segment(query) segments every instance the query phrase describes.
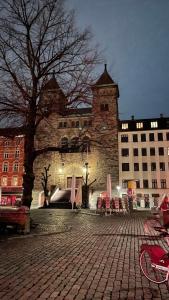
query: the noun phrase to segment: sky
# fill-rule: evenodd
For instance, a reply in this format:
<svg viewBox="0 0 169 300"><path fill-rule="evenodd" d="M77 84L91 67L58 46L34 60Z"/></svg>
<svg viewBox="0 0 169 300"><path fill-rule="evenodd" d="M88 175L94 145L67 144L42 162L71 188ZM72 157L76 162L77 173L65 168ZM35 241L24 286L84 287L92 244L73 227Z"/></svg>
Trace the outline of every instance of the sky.
<svg viewBox="0 0 169 300"><path fill-rule="evenodd" d="M119 101L119 116L121 120L128 119L133 115L137 118L157 118L162 113L165 117L169 117L169 0L67 0L68 7L76 10L76 20L79 28L84 28L90 26L93 33L95 42L98 44L101 51L109 73L114 81L119 85L120 96ZM99 77L104 69L104 65L99 65L97 72Z"/></svg>

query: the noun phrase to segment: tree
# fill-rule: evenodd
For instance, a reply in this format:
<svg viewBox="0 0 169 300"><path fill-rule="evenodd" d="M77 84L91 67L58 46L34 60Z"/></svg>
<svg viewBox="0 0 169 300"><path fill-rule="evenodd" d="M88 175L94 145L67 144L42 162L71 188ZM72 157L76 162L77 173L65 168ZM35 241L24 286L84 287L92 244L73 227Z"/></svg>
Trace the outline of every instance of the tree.
<svg viewBox="0 0 169 300"><path fill-rule="evenodd" d="M0 89L0 120L5 127L9 126L21 127L25 136L24 152L25 156L24 164L23 185L23 204L30 207L32 199L32 192L34 185L34 177L33 166L36 156L46 151L59 151L60 149L56 147L48 147L41 150L35 149L35 137L37 129L41 121L48 118L52 112L54 104L52 100L45 104L42 95L44 87L49 75L54 71L59 84L64 90L65 96L68 100L67 104L79 103L85 99L90 102L90 86L92 82L92 70L99 61L97 52L91 44L92 35L88 29L81 32L76 28L73 11L66 11L64 3L64 0L5 0L1 8L0 17L0 74L1 78Z"/></svg>
<svg viewBox="0 0 169 300"><path fill-rule="evenodd" d="M44 207L48 206L47 205L49 191L48 188L48 180L51 175L49 173L50 165L49 163L48 167L44 167L44 172L41 173L42 177L41 178L41 183L44 193Z"/></svg>

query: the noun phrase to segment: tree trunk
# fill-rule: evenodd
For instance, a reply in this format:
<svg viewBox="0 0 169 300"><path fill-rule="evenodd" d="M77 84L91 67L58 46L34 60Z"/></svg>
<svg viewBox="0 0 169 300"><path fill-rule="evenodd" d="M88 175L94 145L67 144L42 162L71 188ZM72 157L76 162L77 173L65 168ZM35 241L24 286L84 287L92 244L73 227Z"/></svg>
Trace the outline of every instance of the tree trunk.
<svg viewBox="0 0 169 300"><path fill-rule="evenodd" d="M32 200L32 191L34 187L34 180L35 178L33 170L34 158L34 130L30 130L30 128L29 128L26 133L25 137L24 148L24 153L25 157L24 158L24 165L23 184L23 189L22 204L30 208Z"/></svg>

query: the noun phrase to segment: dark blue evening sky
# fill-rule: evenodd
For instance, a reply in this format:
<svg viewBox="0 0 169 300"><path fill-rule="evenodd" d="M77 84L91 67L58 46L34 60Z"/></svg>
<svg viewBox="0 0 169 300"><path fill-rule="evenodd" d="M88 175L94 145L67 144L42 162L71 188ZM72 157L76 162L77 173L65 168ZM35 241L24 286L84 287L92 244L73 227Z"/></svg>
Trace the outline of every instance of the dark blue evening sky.
<svg viewBox="0 0 169 300"><path fill-rule="evenodd" d="M68 0L68 7L76 9L76 19L79 27L91 26L96 43L99 43L101 49L109 72L112 77L119 85L120 94L119 105L120 119L125 119L130 118L132 114L137 118L144 118L159 117L161 112L165 116L169 116L169 0ZM98 66L98 77L103 70L104 66Z"/></svg>

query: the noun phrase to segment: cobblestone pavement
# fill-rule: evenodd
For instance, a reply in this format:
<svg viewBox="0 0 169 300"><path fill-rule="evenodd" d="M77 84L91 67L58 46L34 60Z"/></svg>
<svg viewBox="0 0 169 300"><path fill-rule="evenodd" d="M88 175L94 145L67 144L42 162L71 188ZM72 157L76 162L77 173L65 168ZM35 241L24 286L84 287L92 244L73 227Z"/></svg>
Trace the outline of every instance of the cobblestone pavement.
<svg viewBox="0 0 169 300"><path fill-rule="evenodd" d="M162 239L149 237L147 241L143 231L143 223L146 213L141 212L137 212L130 216L128 215L98 216L81 213L76 213L69 210L45 209L31 211L31 216L34 222L40 224L31 230L31 234L26 236L18 236L0 237L0 300L28 300L40 299L75 300L111 300L121 300L162 299L166 300L169 299L169 292L165 284L158 285L151 283L141 274L139 266L139 250L141 244L147 242L151 244L158 243L168 249Z"/></svg>

